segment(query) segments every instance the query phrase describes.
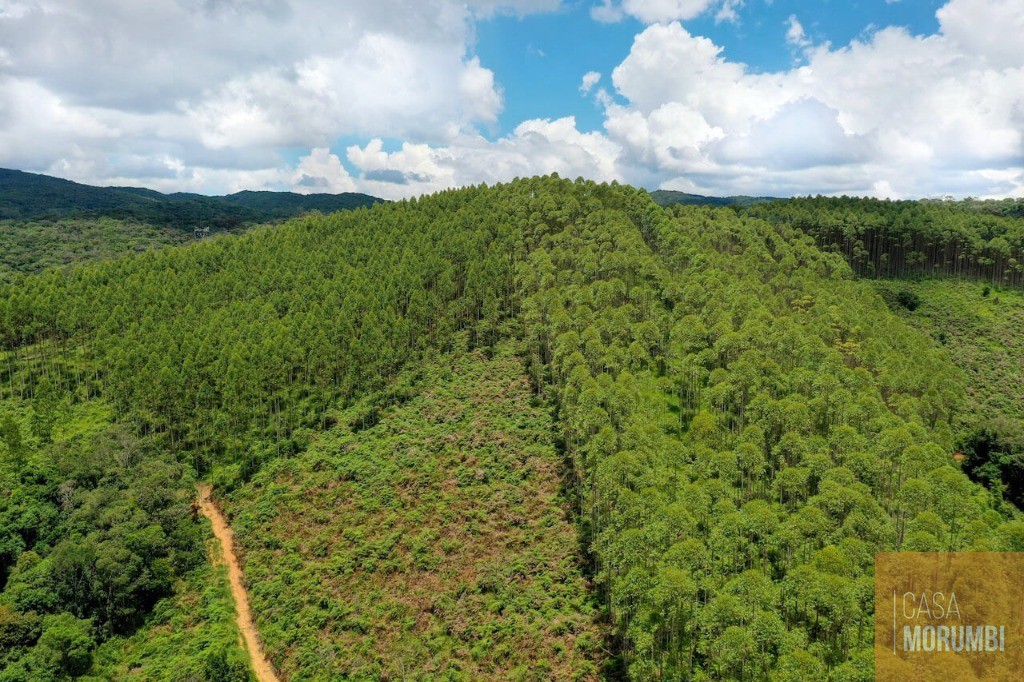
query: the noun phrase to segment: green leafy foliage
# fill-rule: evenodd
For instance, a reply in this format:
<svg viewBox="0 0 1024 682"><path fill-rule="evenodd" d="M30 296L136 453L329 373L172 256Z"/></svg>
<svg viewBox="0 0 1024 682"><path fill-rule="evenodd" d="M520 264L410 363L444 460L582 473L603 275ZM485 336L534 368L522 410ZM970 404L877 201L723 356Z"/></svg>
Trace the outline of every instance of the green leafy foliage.
<svg viewBox="0 0 1024 682"><path fill-rule="evenodd" d="M102 260L163 246L186 244L195 238L190 234L174 228L160 228L140 223L101 218L93 220L60 220L48 222L0 221L0 282L13 280L18 274L38 272L48 268L83 262Z"/></svg>
<svg viewBox="0 0 1024 682"><path fill-rule="evenodd" d="M260 458L292 447L290 436L296 428L318 423L336 398L347 400L379 385L401 365L428 347L446 347L454 330L470 328L482 341L495 335L495 325L511 307L510 257L516 246L485 193L441 195L416 204L385 205L372 212L358 211L326 217L317 214L275 229L258 230L235 239L209 239L185 249L162 250L82 268L52 271L0 290L0 349L8 349L7 390L22 397L35 397L41 376L60 390L109 396L122 420L133 422L141 433L160 436L171 449L188 453L200 474L213 462L244 460L245 471L253 471Z"/></svg>
<svg viewBox="0 0 1024 682"><path fill-rule="evenodd" d="M913 311L919 307L921 302L919 296L914 292L908 289L901 289L895 296L897 303L908 310Z"/></svg>
<svg viewBox="0 0 1024 682"><path fill-rule="evenodd" d="M32 402L9 398L0 402L3 443L0 447L0 482L5 493L0 500L0 680L46 680L80 676L92 670L97 645L132 633L145 624L151 608L173 592L176 580L203 565L202 530L190 508L192 477L185 466L111 421L112 411L103 401L72 402L45 397L41 391Z"/></svg>
<svg viewBox="0 0 1024 682"><path fill-rule="evenodd" d="M734 210L675 208L670 217L626 193L619 207L549 224L537 237L519 275L526 292L522 313L536 379L552 391L573 465L579 503L608 609L621 635L623 664L633 679L871 679L872 571L874 552L895 549L1012 549L1015 522L1000 513L992 497L961 474L953 457L952 419L963 398L957 370L929 340L900 323L868 285L856 282L840 257L820 252L798 229L739 216Z"/></svg>
<svg viewBox="0 0 1024 682"><path fill-rule="evenodd" d="M203 564L177 582L173 593L156 604L143 626L129 636L111 638L94 653L92 675L101 679L132 680L159 682L207 682L213 680L228 682L248 682L252 679L246 655L238 643L239 634L234 621L235 613L224 567Z"/></svg>
<svg viewBox="0 0 1024 682"><path fill-rule="evenodd" d="M874 553L887 550L1021 550L1024 534L1017 510L964 474L955 455L971 405L965 376L950 359L957 329L944 329L946 348L898 317L929 313L929 296L903 281L897 290L918 296L897 315L858 273L910 275L937 271L1011 285L1019 280L1020 221L987 206L810 199L737 208L659 207L642 190L549 177L455 191L333 216L312 215L274 228L23 278L0 289L0 389L8 398L0 426L7 486L0 549L4 582L0 627L6 665L61 675L83 670L83 659L54 659L52 642L90 653L90 666L125 671L97 655L125 637L125 662L161 638L158 614L196 564L198 529L182 510L194 473L217 483L240 539L256 618L273 662L294 679L338 676L545 679L604 674L642 680L870 680ZM223 679L239 674L236 655L204 626L194 626L199 645L179 640L194 674ZM989 457L977 479L1005 474L1005 460ZM563 493L582 540L577 564L575 535L560 506ZM1005 430L997 430L988 451L1004 453ZM594 626L593 598L610 628ZM1001 306L1001 292L976 300ZM559 493L558 447L566 465Z"/></svg>
<svg viewBox="0 0 1024 682"><path fill-rule="evenodd" d="M815 197L762 203L747 209L746 214L774 222L784 222L810 234L823 249L842 253L857 274L871 277L948 276L984 279L994 284L1017 286L1024 284L1024 222L1021 211L1022 201L1007 200L1003 202L903 201Z"/></svg>
<svg viewBox="0 0 1024 682"><path fill-rule="evenodd" d="M601 661L602 630L594 623L596 613L576 559L577 532L567 518L559 490L561 459L554 445L552 421L548 410L535 404L522 363L503 342L490 360L481 352L457 351L423 363L373 399L377 416L373 425L365 425L366 402L337 414L338 426L317 434L307 450L294 457L276 460L228 498L226 506L245 554L251 601L267 652L276 667L291 680L364 679L596 679Z"/></svg>
<svg viewBox="0 0 1024 682"><path fill-rule="evenodd" d="M876 285L882 295L890 300L904 291L911 293L921 304L917 308L899 310L907 322L931 335L965 374L967 399L954 422L963 467L974 479L982 482L1018 507L1024 507L1024 404L1021 400L1021 390L1024 380L1024 296L1018 289L996 290L976 282L947 279L932 279L916 282L880 280Z"/></svg>

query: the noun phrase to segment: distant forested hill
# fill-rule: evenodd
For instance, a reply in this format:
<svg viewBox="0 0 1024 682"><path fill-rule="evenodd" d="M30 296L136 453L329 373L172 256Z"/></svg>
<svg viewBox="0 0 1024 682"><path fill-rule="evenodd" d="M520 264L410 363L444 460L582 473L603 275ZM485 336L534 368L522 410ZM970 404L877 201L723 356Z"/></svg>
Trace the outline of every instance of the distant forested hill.
<svg viewBox="0 0 1024 682"><path fill-rule="evenodd" d="M267 219L280 218L288 218L314 210L324 213L330 213L342 210L349 210L372 205L381 201L368 195L356 193L330 194L315 194L305 195L287 192L255 191L244 191L220 198L223 202L262 213Z"/></svg>
<svg viewBox="0 0 1024 682"><path fill-rule="evenodd" d="M1024 200L976 201L897 201L842 197L805 197L762 203L745 209L745 216L785 223L811 235L822 249L841 253L858 275L873 277L949 276L985 280L994 285L1022 286L1024 279Z"/></svg>
<svg viewBox="0 0 1024 682"><path fill-rule="evenodd" d="M657 190L650 193L652 199L659 205L665 207L676 205L736 206L743 207L774 200L772 197L731 196L721 197L706 196L668 190Z"/></svg>
<svg viewBox="0 0 1024 682"><path fill-rule="evenodd" d="M57 178L14 170L0 169L0 220L30 220L93 217L106 217L140 222L155 226L191 229L195 226L228 229L241 225L273 221L296 216L314 210L326 213L373 205L381 200L366 195L353 193L304 195L285 192L244 192L223 197L213 197L188 193L165 194L143 188L94 187Z"/></svg>
<svg viewBox="0 0 1024 682"><path fill-rule="evenodd" d="M366 195L351 193L302 195L285 192L242 192L222 197L213 197L185 193L165 194L144 188L94 187L43 175L0 169L0 283L23 273L35 273L51 267L106 259L168 245L181 245L194 240L193 229L198 228L210 235L240 231L254 225L278 222L312 211L327 213L369 206L382 201Z"/></svg>

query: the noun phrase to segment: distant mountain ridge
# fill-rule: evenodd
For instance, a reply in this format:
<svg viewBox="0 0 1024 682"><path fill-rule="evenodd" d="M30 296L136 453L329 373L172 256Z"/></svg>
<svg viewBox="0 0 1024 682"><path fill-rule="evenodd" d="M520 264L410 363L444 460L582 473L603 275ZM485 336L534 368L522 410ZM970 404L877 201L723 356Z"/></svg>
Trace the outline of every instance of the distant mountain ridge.
<svg viewBox="0 0 1024 682"><path fill-rule="evenodd" d="M745 207L760 203L775 201L775 197L730 196L726 197L716 197L692 194L677 191L665 190L657 190L650 193L651 198L659 205L665 207L678 204L689 205L732 206Z"/></svg>
<svg viewBox="0 0 1024 682"><path fill-rule="evenodd" d="M225 196L208 196L191 193L164 194L151 189L128 187L97 187L49 176L8 169L0 169L0 219L33 220L75 217L107 217L136 220L154 225L189 229L196 227L228 229L242 225L280 220L315 210L327 213L373 205L383 200L368 195L356 193L302 195L289 192L245 191Z"/></svg>

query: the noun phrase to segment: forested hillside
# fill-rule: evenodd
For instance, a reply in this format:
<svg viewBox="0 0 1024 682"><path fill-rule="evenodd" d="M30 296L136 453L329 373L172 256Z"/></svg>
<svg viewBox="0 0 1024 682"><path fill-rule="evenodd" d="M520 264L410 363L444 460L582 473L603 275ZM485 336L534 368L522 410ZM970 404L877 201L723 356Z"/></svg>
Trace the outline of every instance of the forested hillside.
<svg viewBox="0 0 1024 682"><path fill-rule="evenodd" d="M200 237L243 231L259 224L277 223L313 211L328 213L370 206L381 201L366 195L353 193L300 195L288 192L242 192L222 197L214 197L183 193L165 194L142 188L93 187L43 175L0 169L0 282L10 281L22 273L36 273L51 267L102 260L164 246L186 244Z"/></svg>
<svg viewBox="0 0 1024 682"><path fill-rule="evenodd" d="M156 227L142 223L128 222L105 218L28 222L18 221L0 221L0 282L10 281L21 274L36 273L49 268L108 259L164 246L186 244L196 239L192 233L172 227Z"/></svg>
<svg viewBox="0 0 1024 682"><path fill-rule="evenodd" d="M190 511L194 476L185 465L149 439L138 438L129 428L114 421L113 411L104 400L65 396L43 378L30 401L10 397L0 400L0 631L0 681L66 679L88 674L92 669L108 675L124 660L132 662L121 671L138 668L140 679L161 680L210 679L211 670L234 668L244 680L246 659L237 646L226 589L204 562L203 540L207 532ZM154 645L142 653L146 637L133 636L141 626L152 630Z"/></svg>
<svg viewBox="0 0 1024 682"><path fill-rule="evenodd" d="M262 223L295 216L311 211L331 212L369 206L381 201L367 195L355 193L300 195L288 192L242 192L222 197L185 193L164 194L153 190L133 187L95 187L48 176L0 168L0 220L36 221L45 220L109 218L155 226L190 230L195 227L207 227L217 230L232 229L244 224Z"/></svg>
<svg viewBox="0 0 1024 682"><path fill-rule="evenodd" d="M637 200L625 213L596 212L557 233L529 257L535 292L524 302L524 319L539 378L551 380L577 479L581 508L610 613L624 639L621 652L632 678L685 677L694 671L725 679L871 679L872 556L878 550L1009 549L1020 547L1022 523L1002 517L989 493L970 483L953 460L950 422L963 400L963 386L953 365L925 338L900 323L868 285L856 282L840 258L819 252L800 232L782 225L741 218L728 209L680 209L670 218Z"/></svg>
<svg viewBox="0 0 1024 682"><path fill-rule="evenodd" d="M994 284L1019 286L1024 282L1024 200L984 201L898 201L819 197L777 201L750 207L749 216L785 222L812 235L823 249L841 252L857 274L872 277L945 276L985 279Z"/></svg>
<svg viewBox="0 0 1024 682"><path fill-rule="evenodd" d="M967 402L953 421L958 459L971 476L1020 508L1024 501L1024 429L1020 383L1024 375L1024 358L1020 350L1021 309L1020 287L1024 282L1024 200L900 201L820 197L777 201L752 208L747 214L790 225L810 234L822 249L841 253L857 273L872 280L889 305L911 325L927 332L957 366L966 371Z"/></svg>
<svg viewBox="0 0 1024 682"><path fill-rule="evenodd" d="M971 409L964 375L940 343L908 326L844 260L814 242L833 244L843 200L760 204L748 209L678 206L665 210L634 188L547 177L456 191L329 216L315 214L283 225L91 265L48 271L0 288L0 390L5 396L0 463L14 494L5 499L0 595L3 680L30 669L52 676L100 670L94 650L140 652L167 620L151 608L197 569L203 527L182 504L197 477L212 481L237 526L257 621L272 660L286 679L449 677L517 679L586 678L843 681L873 679L873 554L886 550L1024 550L1024 525L1015 509L962 471L956 455L962 415ZM857 271L885 262L903 270L951 262L952 273L1014 281L1020 221L993 216L988 238L974 227L890 234L884 205L885 231L846 226ZM49 427L84 409L96 424L76 441L95 458L60 458L66 435ZM104 582L107 548L142 576L128 584ZM237 651L205 647L206 664L230 680ZM53 662L57 637L77 637L81 657ZM131 513L100 514L103 504L138 505ZM28 514L10 502L26 497L44 516ZM94 553L71 552L93 533Z"/></svg>
<svg viewBox="0 0 1024 682"><path fill-rule="evenodd" d="M1019 508L1024 508L1024 333L1024 294L1018 289L995 289L984 282L950 279L930 279L921 281L879 280L876 286L894 309L910 324L927 332L965 372L967 400L955 423L963 466L974 479L981 481Z"/></svg>

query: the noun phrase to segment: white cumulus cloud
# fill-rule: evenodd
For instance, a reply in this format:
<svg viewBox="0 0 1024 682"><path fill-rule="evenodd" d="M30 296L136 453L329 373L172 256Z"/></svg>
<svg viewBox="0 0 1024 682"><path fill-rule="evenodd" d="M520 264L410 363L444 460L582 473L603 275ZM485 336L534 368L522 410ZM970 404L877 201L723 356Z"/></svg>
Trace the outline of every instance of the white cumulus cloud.
<svg viewBox="0 0 1024 682"><path fill-rule="evenodd" d="M738 22L739 18L738 10L745 6L744 0L723 0L715 16L716 23L727 22Z"/></svg>
<svg viewBox="0 0 1024 682"><path fill-rule="evenodd" d="M1004 0L952 0L939 11L940 31L919 37L897 27L878 29L845 46L813 45L795 15L788 22L788 42L803 49L803 63L785 71L759 73L729 59L711 39L690 34L679 22L659 22L673 12L690 13L682 3L650 3L643 16L653 22L637 36L631 49L611 76L617 98L601 90L605 117L603 133L580 133L571 120L525 122L514 134L493 143L463 136L446 145L419 150L437 167L412 164L402 153L386 155L389 170L404 174L407 166L419 177L457 184L556 170L571 177L578 174L705 193L789 194L826 192L898 197L951 195L1024 196L1024 41L1017 40L1020 13ZM629 12L634 6L605 2L597 10ZM588 91L598 84L592 75L580 88Z"/></svg>
<svg viewBox="0 0 1024 682"><path fill-rule="evenodd" d="M789 44L798 47L806 47L812 43L808 38L802 25L795 15L790 15L787 20L786 25L788 26L786 34L786 39Z"/></svg>
<svg viewBox="0 0 1024 682"><path fill-rule="evenodd" d="M592 89L599 83L602 77L602 74L596 71L590 71L583 76L579 91L584 95L589 94Z"/></svg>
<svg viewBox="0 0 1024 682"><path fill-rule="evenodd" d="M795 15L789 19L787 41L806 50L804 63L789 70L760 74L726 58L720 47L707 38L690 34L680 23L652 25L637 36L630 53L613 72L614 87L627 104L610 104L606 110L605 134L621 148L615 167L624 180L718 193L735 192L814 193L824 191L875 194L888 187L896 197L940 194L1019 195L1024 193L1024 45L1017 37L1024 14L1004 0L952 0L938 12L941 29L933 35L917 36L895 27L878 30L844 47L813 46Z"/></svg>
<svg viewBox="0 0 1024 682"><path fill-rule="evenodd" d="M325 148L314 148L309 155L301 158L292 176L290 185L298 191L304 193L333 193L352 192L357 190L357 185L342 164L340 158Z"/></svg>
<svg viewBox="0 0 1024 682"><path fill-rule="evenodd" d="M950 0L936 13L940 28L932 35L913 35L902 27L877 27L846 45L813 42L795 14L787 22L778 49L799 49L800 64L764 73L732 60L714 40L689 32L683 22L698 16L739 22L739 0L592 0L591 15L599 21L637 20L638 35L611 73L587 72L576 87L602 108L601 129L584 132L573 117L528 120L498 139L487 139L504 107L501 84L472 51L475 21L498 12L525 13L557 9L559 0L398 0L318 2L311 0L89 0L0 0L0 165L56 174L96 184L141 184L159 189L222 192L264 188L327 191L360 190L391 199L451 187L550 172L714 194L848 193L892 196L965 195L1024 195L1024 18L1019 0ZM362 142L333 150L339 137ZM299 156L296 163L284 162L282 149Z"/></svg>
<svg viewBox="0 0 1024 682"><path fill-rule="evenodd" d="M495 183L523 177L556 172L567 177L583 176L601 181L619 179L614 162L619 152L617 145L600 133L580 133L572 116L554 120L533 120L524 122L510 135L493 143L476 134L462 134L444 146L404 143L399 150L387 153L381 140L376 139L363 146L351 146L347 151L348 160L361 171L360 184L364 191L385 198L397 198L482 182Z"/></svg>
<svg viewBox="0 0 1024 682"><path fill-rule="evenodd" d="M159 158L178 158L184 166L178 181L191 188L195 177L222 179L220 170L250 173L257 164L269 178L268 156L280 167L279 148L322 148L343 135L410 137L440 143L465 130L494 122L504 104L494 74L469 53L475 19L499 12L524 13L557 9L560 0L399 0L316 2L312 0L148 0L144 4L112 0L7 0L0 9L0 164L44 172L59 172L79 181L103 183L124 177L116 160L144 155L155 163L135 165L159 174L137 176L134 184L161 185L167 177Z"/></svg>
<svg viewBox="0 0 1024 682"><path fill-rule="evenodd" d="M738 18L738 10L744 6L743 0L602 0L600 4L591 6L591 15L595 20L605 23L616 23L628 16L648 24L690 20L716 8L715 20L719 22L726 21L735 22Z"/></svg>

